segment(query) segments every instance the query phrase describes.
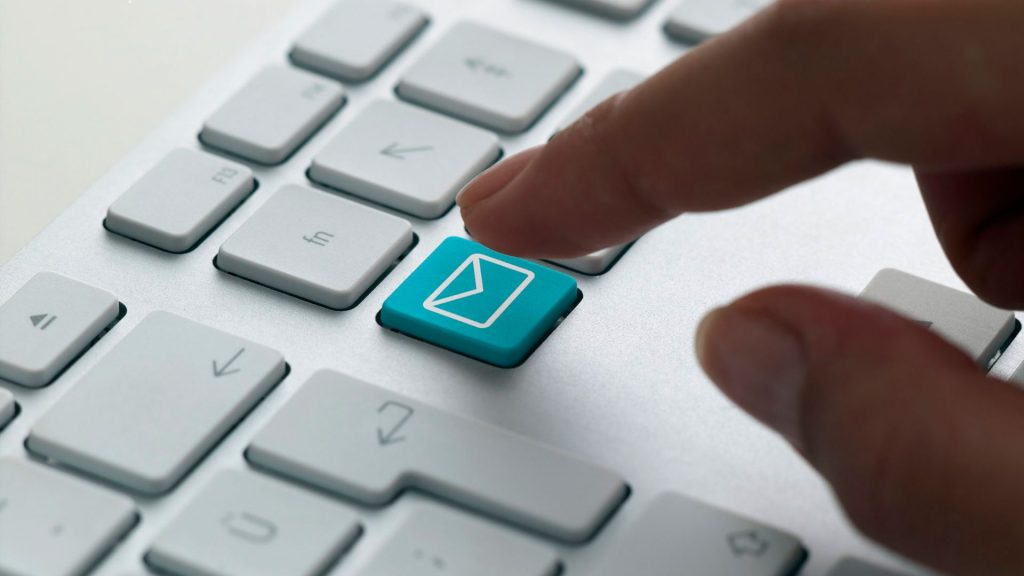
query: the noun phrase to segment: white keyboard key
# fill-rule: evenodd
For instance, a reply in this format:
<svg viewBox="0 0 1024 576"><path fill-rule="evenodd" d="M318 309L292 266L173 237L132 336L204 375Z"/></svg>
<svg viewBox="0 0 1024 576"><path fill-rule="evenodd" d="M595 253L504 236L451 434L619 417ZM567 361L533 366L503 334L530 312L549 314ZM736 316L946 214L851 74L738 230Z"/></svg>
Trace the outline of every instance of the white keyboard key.
<svg viewBox="0 0 1024 576"><path fill-rule="evenodd" d="M906 576L906 575L878 567L856 559L843 559L829 572L827 576Z"/></svg>
<svg viewBox="0 0 1024 576"><path fill-rule="evenodd" d="M772 0L684 0L670 16L665 28L669 35L681 41L689 43L699 43L713 36L726 32L740 24L760 10L772 3Z"/></svg>
<svg viewBox="0 0 1024 576"><path fill-rule="evenodd" d="M623 254L630 244L625 244L607 248L582 256L576 258L562 259L554 259L550 261L556 264L583 274L590 275L599 275L608 271L611 267Z"/></svg>
<svg viewBox="0 0 1024 576"><path fill-rule="evenodd" d="M185 149L178 149L169 153L130 188L108 209L105 225L111 231L170 252L183 253L193 248L254 190L253 171L242 165L202 152Z"/></svg>
<svg viewBox="0 0 1024 576"><path fill-rule="evenodd" d="M489 132L407 104L389 101L376 101L341 131L337 137L313 160L309 175L315 181L423 218L438 218L453 205L456 194L466 183L494 162L502 152L497 137Z"/></svg>
<svg viewBox="0 0 1024 576"><path fill-rule="evenodd" d="M573 5L603 15L622 20L632 18L640 14L645 8L651 4L653 0L555 0L562 3Z"/></svg>
<svg viewBox="0 0 1024 576"><path fill-rule="evenodd" d="M282 162L290 155L343 105L346 93L341 85L308 72L281 66L274 66L263 70L215 112L203 126L200 138L207 145L259 163L274 164Z"/></svg>
<svg viewBox="0 0 1024 576"><path fill-rule="evenodd" d="M296 42L290 55L294 64L340 79L357 81L366 80L376 73L423 29L428 21L427 15L419 9L407 3L388 0L342 0L303 34Z"/></svg>
<svg viewBox="0 0 1024 576"><path fill-rule="evenodd" d="M455 26L404 75L397 88L398 94L407 100L505 132L520 132L526 130L572 83L581 72L578 63L567 54L473 23L462 23Z"/></svg>
<svg viewBox="0 0 1024 576"><path fill-rule="evenodd" d="M645 77L638 73L623 69L617 69L609 73L566 118L558 129L563 130L575 122L596 106L612 96L632 88L644 81Z"/></svg>
<svg viewBox="0 0 1024 576"><path fill-rule="evenodd" d="M414 238L411 226L407 221L330 194L299 186L284 186L222 246L217 257L217 266L227 272L336 310L351 308L412 244Z"/></svg>
<svg viewBox="0 0 1024 576"><path fill-rule="evenodd" d="M1017 368L1017 369L1013 374L1010 379L1010 381L1020 384L1024 384L1024 364L1023 364Z"/></svg>
<svg viewBox="0 0 1024 576"><path fill-rule="evenodd" d="M0 460L0 574L7 576L75 576L83 574L136 524L137 516L131 500L54 470L25 461L8 458Z"/></svg>
<svg viewBox="0 0 1024 576"><path fill-rule="evenodd" d="M32 429L26 445L33 452L148 495L162 494L175 484L285 375L284 359L271 349L163 311L150 314L69 391Z"/></svg>
<svg viewBox="0 0 1024 576"><path fill-rule="evenodd" d="M956 345L973 358L983 367L988 367L1008 342L1016 330L1016 320L1013 313L995 308L983 302L973 295L926 280L898 270L887 269L878 273L861 294L862 299L881 304L930 328Z"/></svg>
<svg viewBox="0 0 1024 576"><path fill-rule="evenodd" d="M360 534L359 521L353 513L341 505L325 498L252 473L229 471L220 474L186 507L158 537L146 557L147 562L162 572L183 576L316 576L321 574L343 554Z"/></svg>
<svg viewBox="0 0 1024 576"><path fill-rule="evenodd" d="M48 384L118 318L120 305L116 297L107 292L54 273L42 272L30 279L13 297L0 307L0 378L28 387L41 387Z"/></svg>
<svg viewBox="0 0 1024 576"><path fill-rule="evenodd" d="M0 388L0 431L14 418L17 413L18 407L12 394L7 390Z"/></svg>
<svg viewBox="0 0 1024 576"><path fill-rule="evenodd" d="M322 371L315 374L260 433L247 451L250 462L368 504L379 505L389 502L404 488L419 489L565 541L580 542L590 537L627 494L624 480L614 473L551 448L488 425L449 414L335 372Z"/></svg>
<svg viewBox="0 0 1024 576"><path fill-rule="evenodd" d="M556 259L551 259L547 261L585 275L595 276L603 274L611 268L631 245L631 243L605 248L576 258Z"/></svg>
<svg viewBox="0 0 1024 576"><path fill-rule="evenodd" d="M433 576L441 574L445 576L479 576L487 574L503 574L521 576L553 576L559 572L559 560L552 550L508 530L452 509L443 509L433 506L420 509L411 515L361 572L359 576Z"/></svg>
<svg viewBox="0 0 1024 576"><path fill-rule="evenodd" d="M806 554L799 541L786 533L675 494L668 494L658 497L608 556L597 572L598 576L617 576L642 573L646 576L722 576L791 576L805 560Z"/></svg>

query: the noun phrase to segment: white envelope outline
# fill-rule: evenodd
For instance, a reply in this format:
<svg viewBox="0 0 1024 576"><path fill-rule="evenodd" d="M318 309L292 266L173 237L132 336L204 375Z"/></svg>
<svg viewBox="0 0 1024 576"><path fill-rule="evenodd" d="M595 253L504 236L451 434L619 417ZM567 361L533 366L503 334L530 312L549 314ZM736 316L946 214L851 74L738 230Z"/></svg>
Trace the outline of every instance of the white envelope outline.
<svg viewBox="0 0 1024 576"><path fill-rule="evenodd" d="M429 311L480 329L486 329L493 325L497 320L535 278L534 272L483 254L476 253L469 256L423 303L423 307ZM474 296L483 293L485 289L481 267L482 260L522 274L524 278L517 287L490 316L485 322L480 322L441 308L442 305ZM441 294L470 266L474 275L474 287L463 292L440 298Z"/></svg>

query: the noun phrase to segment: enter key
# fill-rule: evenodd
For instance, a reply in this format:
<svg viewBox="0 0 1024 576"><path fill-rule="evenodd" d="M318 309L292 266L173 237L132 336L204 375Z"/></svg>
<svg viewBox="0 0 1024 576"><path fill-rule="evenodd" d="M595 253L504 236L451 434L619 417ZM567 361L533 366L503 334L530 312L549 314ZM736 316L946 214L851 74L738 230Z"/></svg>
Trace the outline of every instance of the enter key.
<svg viewBox="0 0 1024 576"><path fill-rule="evenodd" d="M589 538L625 497L627 489L623 479L613 472L500 429L438 410L335 372L323 371L316 373L258 436L246 453L254 464L370 505L385 505L406 488L417 489L565 541L580 542Z"/></svg>

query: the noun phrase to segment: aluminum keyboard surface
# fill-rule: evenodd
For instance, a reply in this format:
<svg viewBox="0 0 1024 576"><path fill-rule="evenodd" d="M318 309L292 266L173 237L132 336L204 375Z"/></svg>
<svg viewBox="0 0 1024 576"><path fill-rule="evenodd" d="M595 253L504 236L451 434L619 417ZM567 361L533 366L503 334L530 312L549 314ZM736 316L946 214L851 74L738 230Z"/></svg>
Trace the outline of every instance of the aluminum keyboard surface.
<svg viewBox="0 0 1024 576"><path fill-rule="evenodd" d="M0 434L0 456L28 457L22 443L32 425L148 313L162 309L253 340L282 353L292 370L288 378L168 497L138 500L143 521L99 567L99 575L144 574L140 559L157 535L220 470L246 468L242 450L310 375L323 368L334 369L441 407L507 428L615 470L628 479L633 494L592 543L577 547L557 545L569 574L589 574L633 520L660 492L673 491L777 526L802 538L811 556L801 575L822 576L841 556L852 555L924 575L859 537L842 515L825 483L783 442L732 405L703 377L692 352L694 331L701 316L712 307L766 284L799 281L858 293L881 268L894 267L953 286L962 286L938 247L910 170L870 162L859 163L753 206L721 214L684 216L640 239L606 275L577 278L585 299L524 366L509 370L498 369L383 330L373 319L383 301L444 237L464 233L457 209L433 221L411 219L420 244L353 310L338 313L226 275L212 265L219 246L285 183L313 186L304 175L314 156L376 97L389 97L401 74L456 21L475 20L569 52L583 64L584 75L529 132L500 139L506 155L546 141L575 106L614 68L651 73L685 51L660 30L675 3L661 0L634 22L618 23L538 0L418 0L432 19L424 33L377 76L363 84L346 84L350 102L330 123L280 167L252 167L260 188L194 251L184 255L166 254L107 232L101 225L108 206L174 147L201 148L196 136L205 119L231 94L269 63L284 63L294 39L330 5L332 0L310 0L264 35L89 190L25 249L0 269L0 302L8 298L37 272L54 271L113 293L127 306L128 315L51 386L31 391L0 382L18 396L22 414ZM383 538L406 514L400 501L392 509L363 509L367 527L364 539L332 574L348 575L383 545ZM1006 377L1024 357L1024 344L1018 338L996 366L993 374Z"/></svg>

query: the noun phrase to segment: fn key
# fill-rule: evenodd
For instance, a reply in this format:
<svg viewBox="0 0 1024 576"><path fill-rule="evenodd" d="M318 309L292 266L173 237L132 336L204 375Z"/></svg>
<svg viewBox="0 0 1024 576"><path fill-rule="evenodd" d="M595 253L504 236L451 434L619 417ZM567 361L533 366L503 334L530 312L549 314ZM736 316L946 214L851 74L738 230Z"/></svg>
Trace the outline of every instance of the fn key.
<svg viewBox="0 0 1024 576"><path fill-rule="evenodd" d="M1014 313L992 307L970 294L941 285L898 270L886 269L878 273L861 295L862 299L883 305L935 331L975 359L984 368L988 368L998 357L1015 333L1017 324Z"/></svg>

